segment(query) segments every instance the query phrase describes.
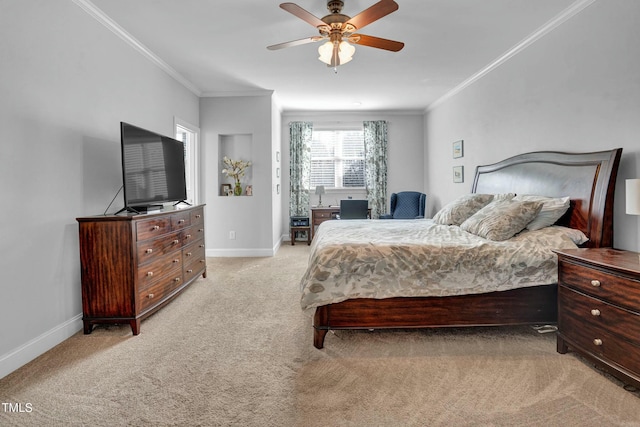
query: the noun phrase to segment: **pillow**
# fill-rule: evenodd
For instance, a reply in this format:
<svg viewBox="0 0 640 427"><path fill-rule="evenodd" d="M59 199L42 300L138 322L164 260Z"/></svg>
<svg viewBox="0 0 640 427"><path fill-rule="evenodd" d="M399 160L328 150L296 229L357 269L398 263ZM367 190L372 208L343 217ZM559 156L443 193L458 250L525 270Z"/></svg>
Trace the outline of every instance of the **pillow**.
<svg viewBox="0 0 640 427"><path fill-rule="evenodd" d="M581 230L560 226L553 226L552 228L560 230L564 234L570 239L577 245L581 245L587 242L589 239Z"/></svg>
<svg viewBox="0 0 640 427"><path fill-rule="evenodd" d="M498 200L490 203L461 224L461 228L468 232L487 239L497 241L507 240L524 229L527 224L536 217L542 207L543 202L528 201Z"/></svg>
<svg viewBox="0 0 640 427"><path fill-rule="evenodd" d="M493 200L491 201L505 200L509 200L513 199L516 195L515 193L502 193L500 194L495 194Z"/></svg>
<svg viewBox="0 0 640 427"><path fill-rule="evenodd" d="M433 218L433 222L444 225L460 225L468 218L485 206L491 202L494 196L490 194L469 194L460 197L444 206L441 210L437 212Z"/></svg>
<svg viewBox="0 0 640 427"><path fill-rule="evenodd" d="M566 213L570 205L570 197L555 198L533 195L518 195L513 198L513 200L524 201L536 201L544 203L538 215L525 227L532 231L553 225Z"/></svg>

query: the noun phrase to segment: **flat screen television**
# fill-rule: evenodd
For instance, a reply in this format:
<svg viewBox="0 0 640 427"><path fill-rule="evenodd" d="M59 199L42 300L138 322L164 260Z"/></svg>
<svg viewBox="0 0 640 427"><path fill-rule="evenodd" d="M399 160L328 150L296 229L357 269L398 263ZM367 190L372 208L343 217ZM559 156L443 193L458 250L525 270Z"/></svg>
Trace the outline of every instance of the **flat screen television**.
<svg viewBox="0 0 640 427"><path fill-rule="evenodd" d="M121 121L121 140L123 181L125 210L132 212L145 212L151 209L162 207L163 203L174 202L179 203L187 199L184 154L184 146L183 142L138 127Z"/></svg>

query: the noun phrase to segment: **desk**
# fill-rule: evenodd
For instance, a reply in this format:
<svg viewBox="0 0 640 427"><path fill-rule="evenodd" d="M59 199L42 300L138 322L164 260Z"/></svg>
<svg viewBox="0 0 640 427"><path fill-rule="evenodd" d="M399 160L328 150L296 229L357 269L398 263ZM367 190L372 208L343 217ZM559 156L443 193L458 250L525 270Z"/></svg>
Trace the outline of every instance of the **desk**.
<svg viewBox="0 0 640 427"><path fill-rule="evenodd" d="M311 207L311 239L313 239L315 232L316 227L320 225L324 221L336 219L340 212L340 206L330 206L328 207ZM369 207L368 212L368 217L371 218L371 210Z"/></svg>

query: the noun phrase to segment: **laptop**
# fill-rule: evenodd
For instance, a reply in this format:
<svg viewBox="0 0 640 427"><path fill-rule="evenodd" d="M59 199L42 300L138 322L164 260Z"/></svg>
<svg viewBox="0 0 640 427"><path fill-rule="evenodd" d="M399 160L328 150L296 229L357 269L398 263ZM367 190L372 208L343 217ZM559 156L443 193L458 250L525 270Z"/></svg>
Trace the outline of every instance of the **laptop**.
<svg viewBox="0 0 640 427"><path fill-rule="evenodd" d="M368 200L359 200L348 199L340 201L340 219L368 219Z"/></svg>

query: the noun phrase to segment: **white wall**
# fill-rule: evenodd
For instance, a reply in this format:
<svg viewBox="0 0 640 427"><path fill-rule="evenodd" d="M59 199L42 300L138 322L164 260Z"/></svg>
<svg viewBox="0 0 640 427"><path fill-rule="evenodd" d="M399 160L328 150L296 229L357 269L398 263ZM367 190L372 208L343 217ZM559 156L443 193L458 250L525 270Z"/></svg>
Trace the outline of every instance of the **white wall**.
<svg viewBox="0 0 640 427"><path fill-rule="evenodd" d="M281 243L283 234L288 233L288 229L284 231L282 221L283 214L282 203L282 196L283 192L282 183L283 170L288 169L288 165L285 169L282 157L282 133L281 129L282 123L282 116L280 107L274 95L272 102L272 155L271 159L272 167L272 201L273 205L272 230L272 238L274 243L279 245Z"/></svg>
<svg viewBox="0 0 640 427"><path fill-rule="evenodd" d="M623 152L617 183L614 216L614 246L632 250L639 250L638 218L624 214L624 179L640 177L640 59L637 48L640 37L640 2L625 0L599 0L473 84L428 112L425 121L426 188L433 202L431 214L452 199L470 191L476 165L494 162L523 152L547 150L576 152L606 150L622 146ZM452 184L452 169L453 165L465 165L465 183ZM464 139L464 158L452 160L451 143L460 139Z"/></svg>
<svg viewBox="0 0 640 427"><path fill-rule="evenodd" d="M206 233L207 256L269 256L274 254L280 241L274 242L273 224L274 220L273 199L275 194L273 160L273 133L272 94L262 96L202 98L200 102L200 122L203 159L205 204L207 204ZM220 135L251 135L251 159L243 158L252 161L250 181L243 182L243 188L246 183L253 185L253 196L229 197L220 196L220 183L231 182L221 174L221 154L218 148ZM230 239L228 234L235 231L235 239Z"/></svg>
<svg viewBox="0 0 640 427"><path fill-rule="evenodd" d="M174 116L198 124L198 98L142 56L71 1L4 1L0 15L0 125L3 130L0 139L0 199L4 204L0 226L0 269L4 277L0 284L0 378L81 329L81 296L78 236L76 217L103 213L122 184L120 159L119 122L126 121L164 134L173 135ZM122 207L122 194L109 211Z"/></svg>

